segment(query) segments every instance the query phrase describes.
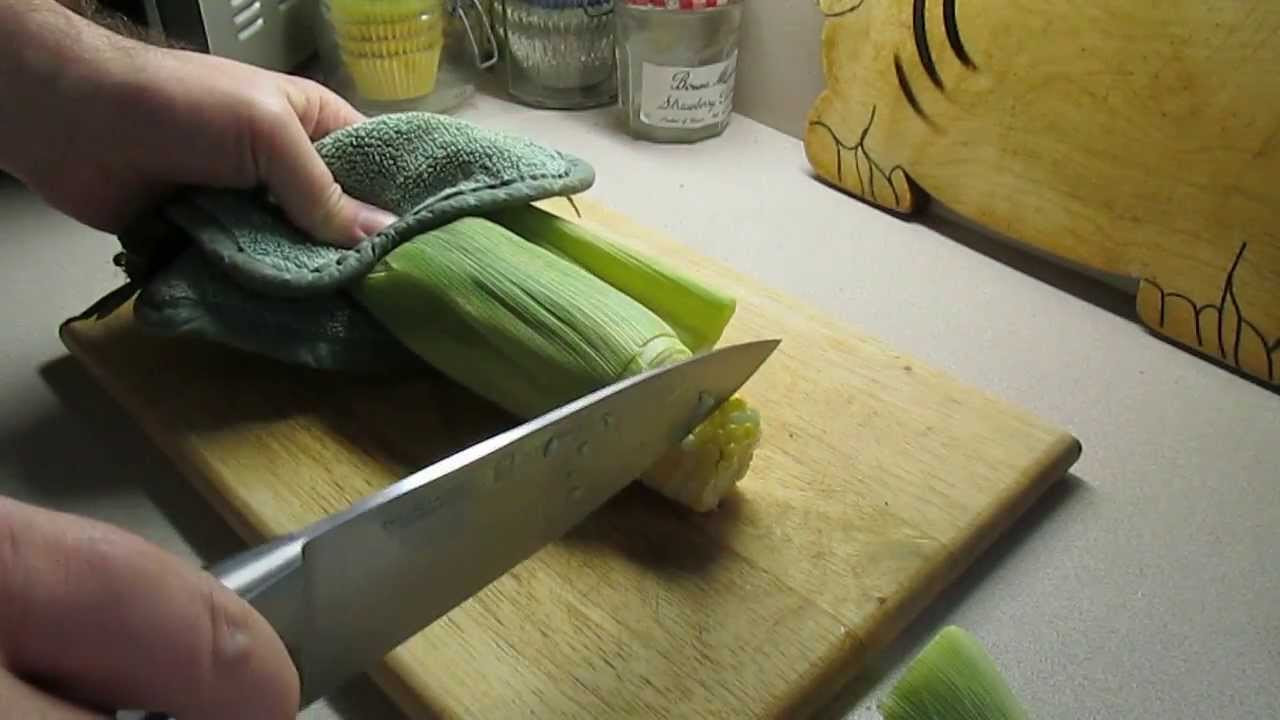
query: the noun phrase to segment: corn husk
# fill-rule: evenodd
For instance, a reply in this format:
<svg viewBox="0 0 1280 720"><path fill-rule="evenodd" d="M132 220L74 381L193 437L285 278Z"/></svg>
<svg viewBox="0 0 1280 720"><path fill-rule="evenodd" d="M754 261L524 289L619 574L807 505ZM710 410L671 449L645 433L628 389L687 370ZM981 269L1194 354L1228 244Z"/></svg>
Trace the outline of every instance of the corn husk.
<svg viewBox="0 0 1280 720"><path fill-rule="evenodd" d="M880 706L884 720L1028 720L1029 716L1010 689L995 663L973 636L958 626L947 626L941 630L913 660Z"/></svg>
<svg viewBox="0 0 1280 720"><path fill-rule="evenodd" d="M668 323L691 351L698 353L714 348L736 310L736 299L706 284L691 274L630 247L600 228L588 228L532 205L522 205L491 212L488 217L529 241L547 249L589 271L648 308Z"/></svg>
<svg viewBox="0 0 1280 720"><path fill-rule="evenodd" d="M486 219L467 217L421 235L393 250L351 290L354 297L411 349L455 381L521 418L531 418L635 373L691 357L691 353L668 324L650 310L586 270Z"/></svg>
<svg viewBox="0 0 1280 720"><path fill-rule="evenodd" d="M736 307L733 299L584 228L533 207L536 212L513 211L496 214L505 226L486 219L466 218L420 236L394 250L352 290L356 298L411 349L454 380L519 417L529 419L628 376L688 358L693 342L702 351L715 345ZM745 475L761 440L760 415L740 395L730 398L638 480L674 502L698 512L713 511Z"/></svg>

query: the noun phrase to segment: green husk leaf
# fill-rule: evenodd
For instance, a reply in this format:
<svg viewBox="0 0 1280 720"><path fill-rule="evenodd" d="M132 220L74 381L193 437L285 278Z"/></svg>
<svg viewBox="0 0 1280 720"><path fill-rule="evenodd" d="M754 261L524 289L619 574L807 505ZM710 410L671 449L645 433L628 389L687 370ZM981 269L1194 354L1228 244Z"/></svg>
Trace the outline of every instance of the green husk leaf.
<svg viewBox="0 0 1280 720"><path fill-rule="evenodd" d="M940 631L909 665L901 678L881 704L880 709L884 720L1028 720L1029 716L1012 692L995 663L974 637L960 627L948 626Z"/></svg>
<svg viewBox="0 0 1280 720"><path fill-rule="evenodd" d="M532 418L627 376L687 358L692 354L669 325L653 312L588 271L490 221L470 216L431 231L399 246L351 289L351 294L412 351L458 383L519 417Z"/></svg>
<svg viewBox="0 0 1280 720"><path fill-rule="evenodd" d="M736 299L685 273L612 239L605 233L568 220L533 205L522 205L492 212L487 217L535 244L551 251L585 269L648 308L674 329L681 341L695 354L711 349L720 339L736 309Z"/></svg>

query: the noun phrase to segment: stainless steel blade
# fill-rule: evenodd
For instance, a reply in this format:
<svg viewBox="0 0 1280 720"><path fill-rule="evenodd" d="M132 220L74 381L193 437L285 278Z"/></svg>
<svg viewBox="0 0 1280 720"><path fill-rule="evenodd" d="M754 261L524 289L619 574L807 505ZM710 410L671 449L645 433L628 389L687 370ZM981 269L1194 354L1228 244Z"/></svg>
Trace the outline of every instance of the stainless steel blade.
<svg viewBox="0 0 1280 720"><path fill-rule="evenodd" d="M424 469L288 540L294 549L301 540L301 568L291 559L288 575L303 591L286 602L281 592L270 592L256 604L281 631L301 674L304 703L311 702L373 663L583 520L652 465L749 379L779 343L771 340L731 346L617 383ZM273 562L270 551L263 550L264 561ZM299 557L286 547L282 556Z"/></svg>

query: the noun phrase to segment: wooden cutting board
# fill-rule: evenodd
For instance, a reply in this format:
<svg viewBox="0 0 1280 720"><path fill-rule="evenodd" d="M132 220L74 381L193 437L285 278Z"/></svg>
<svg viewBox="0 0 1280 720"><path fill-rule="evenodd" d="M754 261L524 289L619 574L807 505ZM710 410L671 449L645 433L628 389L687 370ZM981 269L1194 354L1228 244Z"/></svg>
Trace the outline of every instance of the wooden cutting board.
<svg viewBox="0 0 1280 720"><path fill-rule="evenodd" d="M743 485L716 513L696 517L637 485L601 509L567 538L546 548L396 650L371 674L413 717L734 717L798 717L831 697L873 650L889 640L1079 457L1080 445L1072 435L935 371L581 197L584 220L679 263L737 294L741 304L724 342L780 336L783 345L744 389L763 414L765 440ZM510 426L511 419L437 376L373 380L302 371L219 347L142 335L125 306L104 320L65 324L63 341L248 541L257 541L298 528L470 443ZM558 199L541 205L572 219L569 203Z"/></svg>
<svg viewBox="0 0 1280 720"><path fill-rule="evenodd" d="M860 198L894 212L914 212L930 197L980 226L1086 267L1129 278L1137 285L1136 314L1147 327L1196 353L1280 390L1280 81L1280 3L1167 0L1156 2L993 0L820 0L826 18L821 45L826 88L809 111L805 150L818 176Z"/></svg>

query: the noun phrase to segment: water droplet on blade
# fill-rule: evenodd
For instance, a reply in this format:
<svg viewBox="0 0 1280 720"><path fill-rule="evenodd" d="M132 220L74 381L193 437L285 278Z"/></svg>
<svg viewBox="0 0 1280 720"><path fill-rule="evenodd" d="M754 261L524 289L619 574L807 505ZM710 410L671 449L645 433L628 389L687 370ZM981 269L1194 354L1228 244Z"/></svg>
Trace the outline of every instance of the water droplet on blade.
<svg viewBox="0 0 1280 720"><path fill-rule="evenodd" d="M590 445L588 441L584 441L577 447L577 452L579 456L587 456L590 452Z"/></svg>
<svg viewBox="0 0 1280 720"><path fill-rule="evenodd" d="M547 441L544 447L544 457L549 457L555 453L558 448L559 442L557 438L553 437Z"/></svg>
<svg viewBox="0 0 1280 720"><path fill-rule="evenodd" d="M699 412L707 412L715 405L716 401L715 397L709 392L703 391L699 393L698 406Z"/></svg>
<svg viewBox="0 0 1280 720"><path fill-rule="evenodd" d="M578 485L573 485L569 492L569 497L571 501L576 501L580 499L582 495L583 491L582 486Z"/></svg>
<svg viewBox="0 0 1280 720"><path fill-rule="evenodd" d="M514 469L515 462L515 458L514 454L507 454L498 459L494 467L492 482L495 485L500 484L511 476Z"/></svg>
<svg viewBox="0 0 1280 720"><path fill-rule="evenodd" d="M603 424L606 428L610 428L615 424L615 420L614 416L610 413L606 412L603 416Z"/></svg>

